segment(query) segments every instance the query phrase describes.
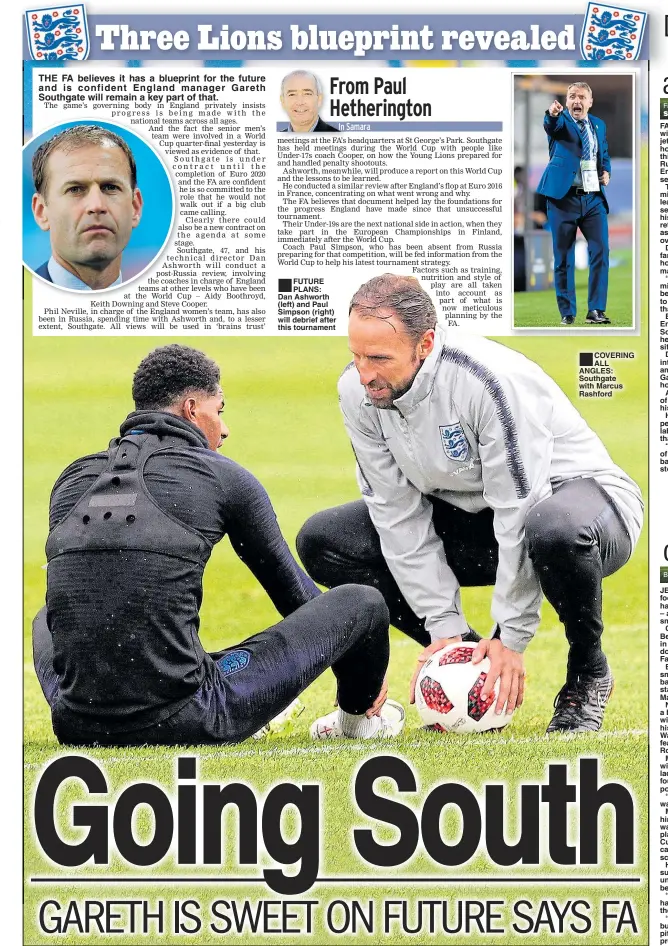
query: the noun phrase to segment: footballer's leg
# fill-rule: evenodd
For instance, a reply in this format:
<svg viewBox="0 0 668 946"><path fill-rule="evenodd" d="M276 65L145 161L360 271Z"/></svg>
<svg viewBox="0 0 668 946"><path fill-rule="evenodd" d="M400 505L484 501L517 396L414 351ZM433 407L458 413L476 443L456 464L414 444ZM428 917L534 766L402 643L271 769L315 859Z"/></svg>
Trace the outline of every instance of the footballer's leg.
<svg viewBox="0 0 668 946"><path fill-rule="evenodd" d="M602 579L618 570L628 559L632 550L631 540L611 498L595 480L582 478L562 484L551 496L534 506L527 517L526 528L527 547L543 591L564 625L569 648L566 682L555 701L555 713L547 731L595 731L601 727L605 707L613 688L613 678L601 645L603 629L602 612Z"/></svg>
<svg viewBox="0 0 668 946"><path fill-rule="evenodd" d="M211 692L199 694L206 731L214 741L237 742L250 736L278 714L330 665L337 680L338 709L331 716L336 725L328 735L342 735L359 738L393 735L387 719L398 705L391 702L376 715L366 715L374 706L382 690L389 657L388 612L380 594L372 589L357 585L344 585L313 599L276 625L226 650L211 655L219 674ZM393 727L398 733L403 725L403 710L399 707L401 725Z"/></svg>

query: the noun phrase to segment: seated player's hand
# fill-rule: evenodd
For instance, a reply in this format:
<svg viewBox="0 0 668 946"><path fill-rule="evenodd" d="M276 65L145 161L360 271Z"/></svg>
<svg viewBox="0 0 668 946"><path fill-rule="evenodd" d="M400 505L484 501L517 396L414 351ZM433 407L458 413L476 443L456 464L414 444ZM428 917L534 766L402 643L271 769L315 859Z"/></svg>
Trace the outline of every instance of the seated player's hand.
<svg viewBox="0 0 668 946"><path fill-rule="evenodd" d="M490 669L487 674L487 678L480 695L483 701L493 692L496 681L500 680L499 693L495 708L495 712L500 715L506 706L506 712L511 713L523 703L525 675L523 655L505 647L499 639L483 639L477 646L472 658L472 663L479 663L486 655L490 660Z"/></svg>
<svg viewBox="0 0 668 946"><path fill-rule="evenodd" d="M414 705L415 699L415 688L418 675L424 663L435 653L451 644L462 640L461 636L449 637L435 641L423 650L418 657L417 664L410 683L410 703Z"/></svg>
<svg viewBox="0 0 668 946"><path fill-rule="evenodd" d="M548 110L551 117L558 117L559 113L563 111L563 107L556 99L551 105Z"/></svg>
<svg viewBox="0 0 668 946"><path fill-rule="evenodd" d="M366 717L369 718L375 715L379 716L381 712L381 709L387 699L388 689L387 677L385 676L383 680L380 692L378 696L370 708L365 713Z"/></svg>

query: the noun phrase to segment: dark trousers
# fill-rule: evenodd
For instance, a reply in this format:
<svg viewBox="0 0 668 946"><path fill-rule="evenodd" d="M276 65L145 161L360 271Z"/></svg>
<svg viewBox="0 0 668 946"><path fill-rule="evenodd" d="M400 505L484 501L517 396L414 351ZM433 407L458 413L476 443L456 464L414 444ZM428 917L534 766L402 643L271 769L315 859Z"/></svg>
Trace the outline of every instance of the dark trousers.
<svg viewBox="0 0 668 946"><path fill-rule="evenodd" d="M98 724L93 728L86 716L58 704L58 677L53 667L53 647L44 607L33 622L33 647L36 672L46 698L52 709L54 731L61 742L76 745L114 745L234 743L249 737L280 712L326 669L331 666L337 681L339 706L349 713L363 714L379 695L389 658L388 612L380 593L366 587L345 584L312 600L274 626L230 648L208 655L207 680L187 703L159 723L137 730L125 731L117 719L105 729Z"/></svg>
<svg viewBox="0 0 668 946"><path fill-rule="evenodd" d="M628 560L632 549L630 538L608 493L593 479L576 479L562 485L550 496L532 508L526 520L526 544L542 589L563 623L570 646L568 674L604 672L606 664L600 643L602 632L602 578L615 572ZM431 642L422 619L413 612L400 591L383 558L377 534L363 499L315 514L302 526L296 545L305 568L314 580L328 587L352 581L369 585L381 591L389 610L391 623L425 647ZM498 560L498 546L494 534L491 508L473 515L432 497L434 530L443 542L446 559L462 587L494 585Z"/></svg>
<svg viewBox="0 0 668 946"><path fill-rule="evenodd" d="M589 255L588 309L606 310L607 303L609 256L608 227L607 215L602 197L597 193L578 195L573 187L564 197L558 200L547 198L547 215L553 241L555 286L560 315L577 315L575 288L575 244L578 227L587 241Z"/></svg>

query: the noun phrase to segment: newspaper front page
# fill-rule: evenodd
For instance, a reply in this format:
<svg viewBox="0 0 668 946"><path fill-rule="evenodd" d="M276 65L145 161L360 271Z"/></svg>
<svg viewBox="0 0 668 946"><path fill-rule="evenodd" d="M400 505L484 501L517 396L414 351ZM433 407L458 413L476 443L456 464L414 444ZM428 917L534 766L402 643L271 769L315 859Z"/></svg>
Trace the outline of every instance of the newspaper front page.
<svg viewBox="0 0 668 946"><path fill-rule="evenodd" d="M668 21L657 1L632 9L601 4L513 4L511 12L480 0L445 11L437 5L257 10L252 3L162 10L110 2L19 11L23 24L24 549L24 943L160 943L663 943L668 941L665 732L668 641L668 550L661 494L667 474ZM376 611L384 595L391 622L386 683L406 720L391 731L363 709L346 708L383 663L384 629L366 649L354 643L369 594L345 616L350 585L372 585ZM200 351L220 367L220 385L179 380L185 350ZM515 711L499 718L482 689L501 658ZM471 665L472 648L440 646L470 628L481 634L492 665ZM154 452L136 474L123 445L147 441ZM414 705L408 695L419 657L424 665ZM433 302L435 329L414 307Z"/></svg>

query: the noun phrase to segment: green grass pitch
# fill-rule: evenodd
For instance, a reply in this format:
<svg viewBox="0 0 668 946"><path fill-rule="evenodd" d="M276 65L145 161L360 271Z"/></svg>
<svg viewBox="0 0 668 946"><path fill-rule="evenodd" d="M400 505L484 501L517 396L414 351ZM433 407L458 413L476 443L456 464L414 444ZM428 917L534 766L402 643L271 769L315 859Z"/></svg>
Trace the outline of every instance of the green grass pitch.
<svg viewBox="0 0 668 946"><path fill-rule="evenodd" d="M306 709L291 737L227 748L204 748L200 753L200 779L220 782L246 780L262 791L278 780L321 782L324 794L321 875L375 878L379 874L353 856L349 834L351 826L369 826L352 802L348 785L360 760L379 751L396 752L413 762L421 785L420 798L439 781L461 781L477 792L486 781L505 781L512 795L519 781L542 781L548 761L569 762L572 776L580 756L600 756L605 780L623 780L635 793L637 814L637 863L617 868L610 859L611 818L604 813L604 861L589 874L613 878L609 885L586 885L587 870L545 865L537 869L498 869L481 854L460 870L441 868L421 852L408 867L384 870L385 877L431 876L433 884L355 884L313 888L307 896L322 902L356 896L363 902L388 898L527 900L584 898L592 904L593 928L588 934L553 935L545 925L536 935L514 934L505 907L507 933L497 936L450 937L453 943L603 943L598 914L602 897L632 900L640 932L635 936L627 925L614 943L644 943L647 936L647 886L614 883L615 877L646 877L647 705L647 556L644 536L630 563L604 584L605 645L617 682L602 734L575 738L543 736L554 696L563 682L566 652L563 632L552 609L545 604L539 634L527 652L528 686L525 705L505 732L464 739L422 732L412 707L404 735L395 743L315 745L308 740L309 721L331 708L335 689L329 671L304 694ZM255 473L268 490L289 544L311 512L357 497L350 450L336 407L335 379L348 360L345 338L213 339L205 335L188 339L221 363L231 437L223 450ZM27 336L25 366L25 778L28 807L41 765L60 753L30 659L30 620L43 601L45 585L44 558L49 490L63 467L77 456L105 447L130 409L130 378L136 365L157 339L37 339ZM577 405L619 463L646 489L646 355L642 338L606 339L606 348L635 349L636 360L614 363L625 389L610 401L581 400ZM206 573L202 628L203 646L213 649L234 643L278 620L264 592L224 542L215 550ZM206 907L214 898L277 898L263 886L202 885L191 867L191 885L26 885L26 943L42 943L55 939L40 932L36 924L38 904L47 898L196 898ZM91 750L87 754L103 762L114 791L134 780L144 779L172 787L176 749ZM558 344L537 338L504 340L536 360L576 399L578 353L600 347L586 339L565 337ZM311 938L270 934L229 937L235 942L272 943L421 943L444 941L424 933L331 934L323 928L323 911ZM419 647L394 630L389 675L391 695L404 701ZM472 627L488 632L491 589L465 589L465 608ZM26 827L26 877L63 874L44 858ZM121 942L210 943L225 939L205 930L197 935L152 937L124 935ZM57 942L104 942L110 937L70 933ZM173 876L179 868L168 859L152 875ZM532 885L512 884L514 874L540 878ZM101 874L99 865L78 869L81 876ZM550 885L550 876L572 876L573 882ZM467 874L487 879L466 882ZM126 873L116 861L110 870Z"/></svg>

